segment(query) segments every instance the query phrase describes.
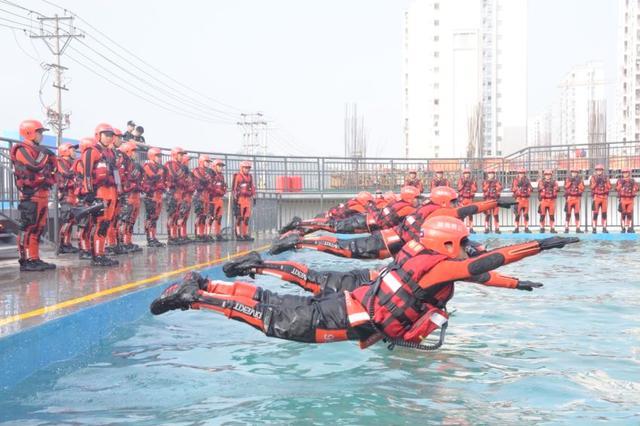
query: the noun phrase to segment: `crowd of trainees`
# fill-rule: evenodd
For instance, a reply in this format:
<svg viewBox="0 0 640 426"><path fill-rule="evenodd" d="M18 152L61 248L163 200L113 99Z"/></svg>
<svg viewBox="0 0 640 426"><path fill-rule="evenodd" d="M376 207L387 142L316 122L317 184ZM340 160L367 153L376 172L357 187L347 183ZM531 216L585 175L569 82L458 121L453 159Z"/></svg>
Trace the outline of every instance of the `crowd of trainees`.
<svg viewBox="0 0 640 426"><path fill-rule="evenodd" d="M532 196L537 195L539 202L538 210L540 225L540 232L544 233L548 224L551 233L556 233L556 204L560 187L551 170L544 170L542 178L538 180L535 191L526 169L519 169L510 189L517 202L513 209L515 217L515 226L514 233L519 233L522 226L524 232L529 233L530 206L529 201ZM638 185L632 176L630 168L623 168L613 187L610 177L606 174L602 163L595 166L595 174L589 178L588 183L593 198L592 207L592 232L596 234L599 215L603 233L607 233L607 217L609 194L614 189L618 196L618 210L621 216L622 233L634 233L633 220L633 202L639 190ZM430 186L432 189L440 186L453 187L458 191L461 205L467 205L472 203L479 189L481 190L484 200L499 199L505 189L493 170L485 170L486 177L480 188L473 178L470 170L464 169L455 187L445 176L442 170L437 170ZM582 233L580 211L585 185L581 170L572 168L568 177L564 180L565 214L564 232L568 233L573 218L577 233ZM498 210L485 211L485 234L493 230L500 234ZM403 184L413 186L423 192L423 184L414 169L410 171ZM471 219L467 217L466 222L470 232L474 234Z"/></svg>
<svg viewBox="0 0 640 426"><path fill-rule="evenodd" d="M54 264L40 260L39 241L47 223L50 192L56 185L60 205L59 254L73 253L97 266L117 266L118 261L109 256L140 251L140 247L132 242L133 228L144 204L144 227L149 247L162 247L166 245L157 239L157 223L163 208L167 211L168 244L174 245L192 242L227 241L220 231L223 213L223 198L228 191L223 172L225 165L220 159L213 160L207 155L199 155L197 168L189 169L189 154L179 147L171 149L171 159L163 164L160 149L151 147L146 152L146 161L140 162L136 153L139 139L123 141L123 132L103 122L95 128L94 136L81 139L77 146L66 143L59 145L57 155L40 144L46 129L38 120L25 120L20 125L19 132L23 142L12 145L10 153L16 184L19 194L20 234L18 238L20 271L41 271L55 268ZM255 193L250 161L242 161L238 172L234 173L231 187L236 239L250 241L249 224ZM187 237L187 221L193 208L195 215L195 240ZM73 227L77 227L78 249L71 244Z"/></svg>

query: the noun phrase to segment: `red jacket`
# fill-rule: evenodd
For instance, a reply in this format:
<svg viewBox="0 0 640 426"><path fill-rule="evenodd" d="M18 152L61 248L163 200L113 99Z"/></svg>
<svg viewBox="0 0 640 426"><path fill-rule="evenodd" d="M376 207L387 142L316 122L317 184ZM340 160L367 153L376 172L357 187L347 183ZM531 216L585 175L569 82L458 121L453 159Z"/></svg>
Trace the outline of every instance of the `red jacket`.
<svg viewBox="0 0 640 426"><path fill-rule="evenodd" d="M245 197L254 197L256 192L252 176L251 174L246 175L240 172L233 174L232 192L233 191L234 198Z"/></svg>

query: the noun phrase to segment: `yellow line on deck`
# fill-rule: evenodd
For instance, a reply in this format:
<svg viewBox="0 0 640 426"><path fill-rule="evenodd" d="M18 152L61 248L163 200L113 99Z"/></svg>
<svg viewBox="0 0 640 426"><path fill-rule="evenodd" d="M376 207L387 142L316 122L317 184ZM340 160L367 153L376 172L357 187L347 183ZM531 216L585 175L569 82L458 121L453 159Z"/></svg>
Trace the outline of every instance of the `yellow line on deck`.
<svg viewBox="0 0 640 426"><path fill-rule="evenodd" d="M260 251L266 249L270 245L265 245L254 249L232 254L222 258L178 269L140 280L90 294L27 312L2 319L0 319L0 326L42 315L97 299L101 297L118 293L159 280L166 278L191 270L213 265L233 258L242 256L252 251Z"/></svg>

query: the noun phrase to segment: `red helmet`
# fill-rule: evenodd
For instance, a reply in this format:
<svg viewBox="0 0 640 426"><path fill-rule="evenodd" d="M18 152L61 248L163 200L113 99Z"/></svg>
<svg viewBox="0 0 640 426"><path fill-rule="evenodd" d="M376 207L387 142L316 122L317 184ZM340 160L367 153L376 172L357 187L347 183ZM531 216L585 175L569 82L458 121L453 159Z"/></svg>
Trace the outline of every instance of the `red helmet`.
<svg viewBox="0 0 640 426"><path fill-rule="evenodd" d="M215 159L213 162L213 166L225 166L225 163L220 159Z"/></svg>
<svg viewBox="0 0 640 426"><path fill-rule="evenodd" d="M89 137L85 137L81 139L79 145L81 153L83 153L89 148L95 145L96 142L94 138Z"/></svg>
<svg viewBox="0 0 640 426"><path fill-rule="evenodd" d="M70 157L74 155L75 153L75 149L72 144L68 143L64 143L59 146L58 151L58 155L62 157Z"/></svg>
<svg viewBox="0 0 640 426"><path fill-rule="evenodd" d="M26 140L32 141L35 139L37 131L47 131L50 129L45 128L40 121L31 119L22 121L19 128L19 132L20 136Z"/></svg>
<svg viewBox="0 0 640 426"><path fill-rule="evenodd" d="M430 197L431 202L438 205L442 207L449 207L453 201L457 200L458 196L457 192L453 189L449 187L442 186L434 188L431 192Z"/></svg>
<svg viewBox="0 0 640 426"><path fill-rule="evenodd" d="M175 161L178 161L178 156L182 154L185 154L185 150L183 148L179 147L174 147L171 151L171 159Z"/></svg>
<svg viewBox="0 0 640 426"><path fill-rule="evenodd" d="M198 166L201 167L205 167L208 165L205 163L210 163L210 157L206 154L201 154L198 159Z"/></svg>
<svg viewBox="0 0 640 426"><path fill-rule="evenodd" d="M117 128L113 128L114 135L117 136L121 137L123 135L122 131Z"/></svg>
<svg viewBox="0 0 640 426"><path fill-rule="evenodd" d="M417 173L417 170L414 168L410 168L408 171L409 174L416 173Z"/></svg>
<svg viewBox="0 0 640 426"><path fill-rule="evenodd" d="M553 174L551 170L549 169L547 169L543 171L543 175L551 175Z"/></svg>
<svg viewBox="0 0 640 426"><path fill-rule="evenodd" d="M625 167L623 168L622 168L621 172L624 173L630 173L630 169L629 167Z"/></svg>
<svg viewBox="0 0 640 426"><path fill-rule="evenodd" d="M467 168L466 167L463 171L463 174L471 174L471 170Z"/></svg>
<svg viewBox="0 0 640 426"><path fill-rule="evenodd" d="M485 173L490 174L495 174L496 172L495 170L491 169L487 169L486 168Z"/></svg>
<svg viewBox="0 0 640 426"><path fill-rule="evenodd" d="M387 202L392 203L390 202L395 202L397 199L396 194L391 191L389 191L384 193L384 198Z"/></svg>
<svg viewBox="0 0 640 426"><path fill-rule="evenodd" d="M604 166L602 164L598 164L595 166L595 170L604 170Z"/></svg>
<svg viewBox="0 0 640 426"><path fill-rule="evenodd" d="M112 126L106 123L101 123L96 126L94 133L94 136L96 141L100 141L100 135L103 133L108 133L115 134L115 132Z"/></svg>
<svg viewBox="0 0 640 426"><path fill-rule="evenodd" d="M573 172L580 173L581 170L580 169L576 167L572 167L570 170L570 172Z"/></svg>
<svg viewBox="0 0 640 426"><path fill-rule="evenodd" d="M118 149L119 149L119 151L130 157L134 154L133 153L137 150L137 145L135 142L129 141L120 146Z"/></svg>
<svg viewBox="0 0 640 426"><path fill-rule="evenodd" d="M358 193L356 197L355 197L358 203L364 206L366 206L368 203L373 201L373 197L372 194L366 191L363 191Z"/></svg>
<svg viewBox="0 0 640 426"><path fill-rule="evenodd" d="M252 167L252 163L249 161L243 161L241 162L240 163L240 168L250 168Z"/></svg>
<svg viewBox="0 0 640 426"><path fill-rule="evenodd" d="M405 186L401 188L400 197L400 198L406 202L410 203L414 201L419 195L420 197L420 191L416 187L410 186Z"/></svg>
<svg viewBox="0 0 640 426"><path fill-rule="evenodd" d="M159 148L151 148L147 153L147 157L149 161L156 162L160 161L161 151Z"/></svg>
<svg viewBox="0 0 640 426"><path fill-rule="evenodd" d="M526 174L527 172L525 168L519 168L517 171L518 174Z"/></svg>
<svg viewBox="0 0 640 426"><path fill-rule="evenodd" d="M463 241L468 237L469 233L468 229L460 219L444 216L437 216L428 219L422 224L420 242L424 247L436 252L452 258L458 257L462 249Z"/></svg>
<svg viewBox="0 0 640 426"><path fill-rule="evenodd" d="M444 171L442 167L443 166L438 166L435 170L434 169L435 173L444 173Z"/></svg>

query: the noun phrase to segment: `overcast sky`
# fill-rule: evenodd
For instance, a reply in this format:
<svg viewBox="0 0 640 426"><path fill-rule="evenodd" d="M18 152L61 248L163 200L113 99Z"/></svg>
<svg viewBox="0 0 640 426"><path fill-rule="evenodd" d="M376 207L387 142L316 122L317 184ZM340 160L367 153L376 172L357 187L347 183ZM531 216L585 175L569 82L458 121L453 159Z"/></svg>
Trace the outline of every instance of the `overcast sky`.
<svg viewBox="0 0 640 426"><path fill-rule="evenodd" d="M55 0L161 71L210 98L195 98L199 108L213 107L226 113L211 119L232 124L202 122L159 108L109 83L65 57L62 63L69 67L67 85L72 90L64 95L64 110L72 110L70 137L89 136L95 124L103 120L123 128L130 118L145 126L148 142L162 146L180 145L193 149L238 152L241 138L235 117L227 114L262 111L271 123L270 151L280 154L343 155L344 103L356 101L365 118L371 156L401 156L401 76L403 12L410 0L228 0L175 2ZM606 80L615 81L617 20L615 0L529 0L529 113L539 113L553 100L560 80L571 66L593 60L605 61ZM31 40L20 32L0 27L0 43L3 63L0 84L0 129L11 130L25 117L44 118L38 92L43 72L38 63L51 61L51 55L40 40ZM146 74L107 51L90 37L83 40L89 47L74 41L67 53L121 85L133 84L150 93L158 93L137 78L156 84ZM172 92L174 108L185 110L194 100L190 91L178 86L182 94ZM20 0L21 5L50 15L60 10L40 0ZM47 105L54 102L51 79L44 84L43 99ZM163 77L131 56L124 54L149 73ZM93 48L118 64L110 64L88 49ZM1 3L0 9L25 14ZM95 59L101 66L94 65L80 55ZM118 65L131 71L135 77L117 69ZM98 34L77 20L77 26ZM123 76L126 81L118 81L110 72ZM0 17L13 19L1 10Z"/></svg>

